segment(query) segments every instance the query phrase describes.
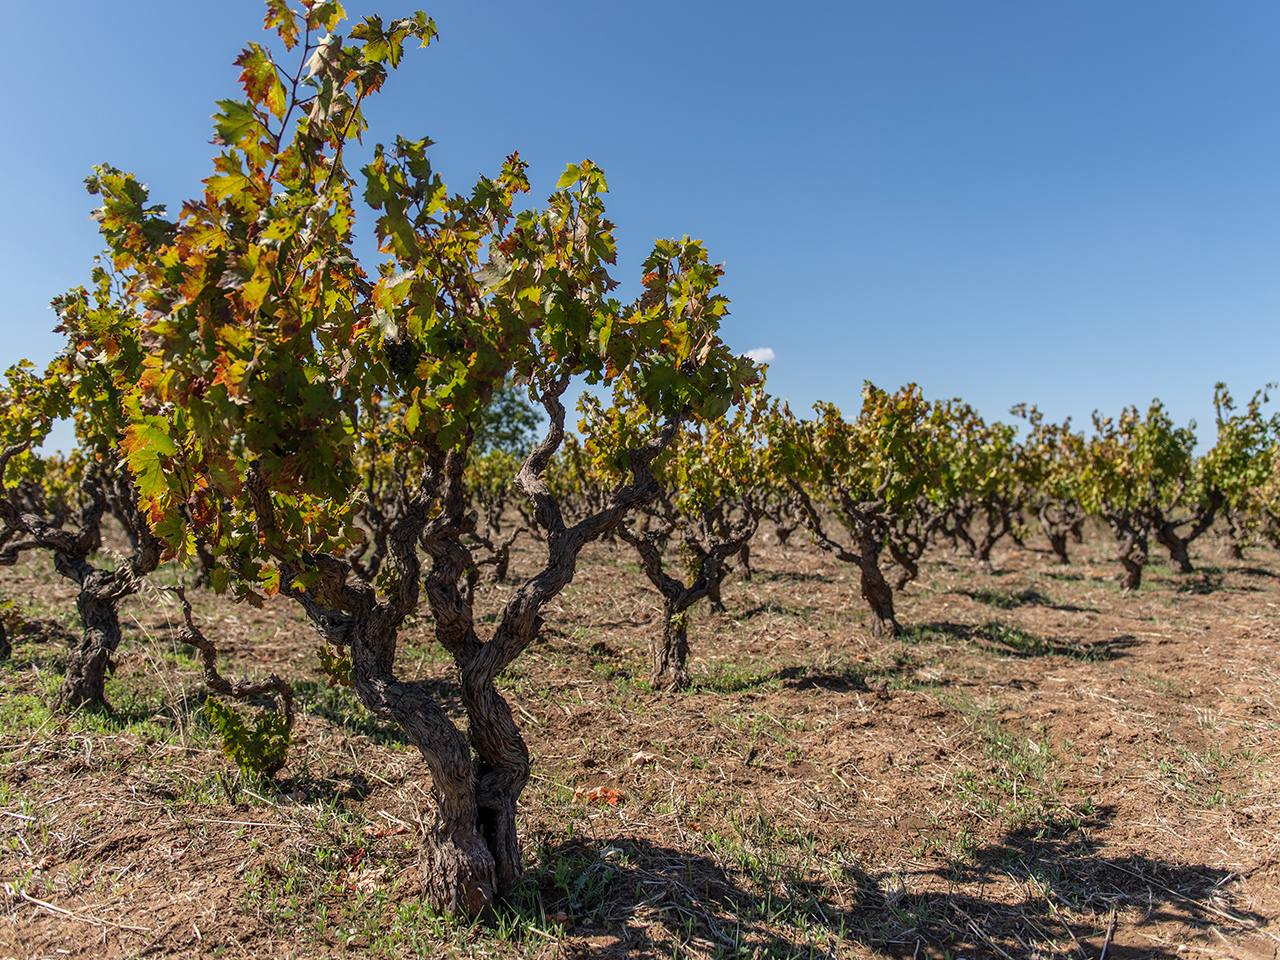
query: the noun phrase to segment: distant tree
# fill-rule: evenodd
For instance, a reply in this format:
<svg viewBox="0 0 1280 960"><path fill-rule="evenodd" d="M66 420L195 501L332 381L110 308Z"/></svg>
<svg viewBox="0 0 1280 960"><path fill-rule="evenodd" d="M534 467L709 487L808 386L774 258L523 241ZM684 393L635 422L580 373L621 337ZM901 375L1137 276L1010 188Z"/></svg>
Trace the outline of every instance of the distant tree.
<svg viewBox="0 0 1280 960"><path fill-rule="evenodd" d="M519 386L507 379L493 394L475 431L472 446L475 455L482 456L493 451L500 451L514 457L523 458L532 447L547 419L535 409L529 401L527 387Z"/></svg>

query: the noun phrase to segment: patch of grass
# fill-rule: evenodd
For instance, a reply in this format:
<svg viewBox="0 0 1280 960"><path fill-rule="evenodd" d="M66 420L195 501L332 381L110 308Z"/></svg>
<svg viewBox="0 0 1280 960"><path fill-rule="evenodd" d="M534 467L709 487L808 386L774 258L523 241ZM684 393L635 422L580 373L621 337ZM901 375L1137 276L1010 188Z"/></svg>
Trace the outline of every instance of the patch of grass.
<svg viewBox="0 0 1280 960"><path fill-rule="evenodd" d="M994 643L1001 644L1024 656L1042 656L1058 652L1057 645L1043 637L1031 633L1019 627L994 620L978 628L978 635Z"/></svg>
<svg viewBox="0 0 1280 960"><path fill-rule="evenodd" d="M955 790L973 808L987 817L1002 817L1016 825L1032 819L1054 816L1063 811L1063 780L1058 771L1057 753L1043 729L1029 729L1024 722L1011 727L998 720L995 704L980 704L970 696L965 695L949 701L970 719L969 731L989 763L985 768L961 767L953 781Z"/></svg>
<svg viewBox="0 0 1280 960"><path fill-rule="evenodd" d="M300 709L329 721L348 735L367 737L372 743L402 745L407 743L402 730L396 724L376 718L346 688L330 686L326 683L314 681L304 681L293 684Z"/></svg>
<svg viewBox="0 0 1280 960"><path fill-rule="evenodd" d="M708 665L691 676L694 691L727 694L740 692L751 689L774 690L779 689L781 684L777 673L760 669L756 666L735 661L719 661Z"/></svg>
<svg viewBox="0 0 1280 960"><path fill-rule="evenodd" d="M1010 610L1021 606L1034 605L1053 606L1052 600L1033 588L1025 588L1016 592L1008 590L983 589L961 591L966 595L978 602L1004 610Z"/></svg>

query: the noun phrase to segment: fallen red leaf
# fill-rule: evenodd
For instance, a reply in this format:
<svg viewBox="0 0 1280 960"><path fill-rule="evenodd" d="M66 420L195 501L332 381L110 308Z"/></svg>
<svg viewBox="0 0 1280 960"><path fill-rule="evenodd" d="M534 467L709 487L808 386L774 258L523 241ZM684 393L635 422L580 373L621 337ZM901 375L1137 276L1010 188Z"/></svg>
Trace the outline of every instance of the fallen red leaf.
<svg viewBox="0 0 1280 960"><path fill-rule="evenodd" d="M588 804L603 803L616 806L625 797L622 790L599 786L589 791L584 788L580 788L574 792L574 802L583 802Z"/></svg>

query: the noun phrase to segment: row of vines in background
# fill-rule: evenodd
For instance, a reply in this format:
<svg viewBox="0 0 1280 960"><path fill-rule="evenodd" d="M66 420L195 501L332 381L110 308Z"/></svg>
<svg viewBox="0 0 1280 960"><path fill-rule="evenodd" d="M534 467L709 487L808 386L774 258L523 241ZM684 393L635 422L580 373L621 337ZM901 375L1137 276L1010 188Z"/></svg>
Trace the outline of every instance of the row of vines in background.
<svg viewBox="0 0 1280 960"><path fill-rule="evenodd" d="M422 848L427 895L446 911L481 915L512 894L521 872L516 805L530 774L530 755L495 679L532 644L588 542L608 537L632 547L663 604L651 680L657 689L687 686L688 611L703 599L717 607L729 567L750 575L751 544L766 520L783 542L802 526L819 547L856 568L873 635L900 631L893 595L916 576L928 545L946 543L989 570L994 546L1039 526L1063 564L1085 518L1100 517L1114 532L1125 587L1138 588L1153 540L1168 551L1175 571L1190 571L1189 545L1217 523L1237 552L1262 539L1280 542L1280 428L1258 392L1242 407L1219 385L1215 444L1197 457L1192 428L1175 426L1160 403L1095 419L1090 433L1019 406L1019 423L989 422L962 400L927 400L915 384L889 392L867 383L858 412L819 403L808 418L767 394L763 368L732 352L719 336L728 301L716 290L723 270L689 237L657 241L641 266L640 295L629 303L613 298L615 247L604 172L588 160L569 166L544 206L525 206L526 164L514 153L468 191L452 192L430 166L427 139L398 136L356 174L346 165L345 148L369 131L363 112L412 43L433 43L436 27L421 13L387 23L369 16L342 35L339 4L268 0L269 45L250 44L236 61L245 98L218 102L213 172L173 218L133 175L102 165L86 181L107 250L88 283L54 300L65 347L44 370L26 362L10 370L0 396L0 566L43 551L75 586L83 633L69 659L57 706L107 708L106 683L121 636L118 606L164 563L181 566L186 582L259 607L276 595L300 605L325 641L324 670L376 714L394 721L428 764L437 809ZM208 685L229 698L274 693L281 711L251 724L215 701L210 716L243 765L279 769L293 719L288 679L228 682L216 670L217 648L185 610L184 641L201 650ZM422 685L396 670L397 630L423 606L454 663L467 723L464 732ZM483 578L509 579L511 547L522 536L537 542L541 565L514 585L492 626L478 625L472 602ZM372 211L383 262L368 273L351 250L358 205ZM78 446L66 457L40 451L57 420L73 420ZM108 516L128 534L128 555L106 563L99 549ZM577 382L586 383L573 430L563 398Z"/></svg>

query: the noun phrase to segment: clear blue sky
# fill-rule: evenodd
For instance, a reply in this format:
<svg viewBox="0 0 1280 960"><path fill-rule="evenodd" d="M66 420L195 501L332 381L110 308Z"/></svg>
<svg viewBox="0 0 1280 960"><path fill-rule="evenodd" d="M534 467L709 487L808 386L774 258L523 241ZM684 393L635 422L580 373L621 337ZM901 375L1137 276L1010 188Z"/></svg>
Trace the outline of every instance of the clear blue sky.
<svg viewBox="0 0 1280 960"><path fill-rule="evenodd" d="M617 278L634 294L640 260L654 237L691 234L727 265L728 341L741 350L772 348L771 388L799 409L826 398L855 411L863 378L889 388L914 379L930 397L960 395L993 419L1021 400L1086 423L1090 411L1163 398L1177 419L1211 424L1211 386L1222 378L1242 397L1280 373L1280 3L1262 2L880 2L505 2L451 0L423 6L440 27L441 43L409 56L370 111L376 139L430 135L436 166L456 190L515 150L531 161L536 196L546 196L565 163L589 157L606 168L621 246ZM11 91L0 158L0 364L49 358L57 347L49 299L86 278L99 244L80 180L100 161L133 171L174 211L210 171L213 100L237 94L233 60L246 41L263 39L258 0L130 0L45 4L4 0ZM348 4L349 14L401 15L420 5L397 2Z"/></svg>

